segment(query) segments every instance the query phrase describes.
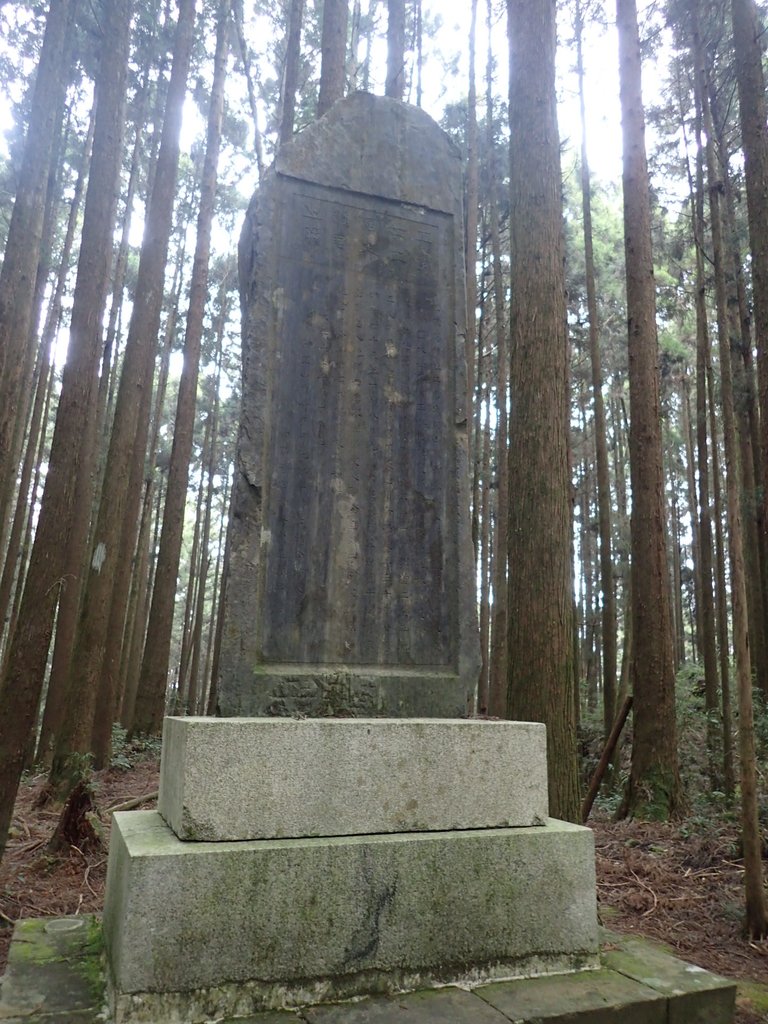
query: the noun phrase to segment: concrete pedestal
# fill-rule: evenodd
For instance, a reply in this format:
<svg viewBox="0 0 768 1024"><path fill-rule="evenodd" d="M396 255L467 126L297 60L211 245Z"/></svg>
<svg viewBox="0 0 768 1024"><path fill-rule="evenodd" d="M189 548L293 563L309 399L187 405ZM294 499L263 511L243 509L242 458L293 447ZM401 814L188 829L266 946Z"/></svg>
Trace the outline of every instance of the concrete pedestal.
<svg viewBox="0 0 768 1024"><path fill-rule="evenodd" d="M551 819L542 827L223 843L181 843L155 811L115 814L112 837L103 932L118 1003L126 1020L136 1006L162 1020L172 1006L182 1007L185 1021L205 1020L200 1001L209 1016L225 1016L243 1002L259 1010L421 987L463 978L468 981L572 970L595 965L598 950L592 832Z"/></svg>
<svg viewBox="0 0 768 1024"><path fill-rule="evenodd" d="M305 719L275 718L223 719L171 717L165 721L158 811L182 840L220 841L319 836L331 836L543 825L548 815L545 727L538 723L420 719Z"/></svg>
<svg viewBox="0 0 768 1024"><path fill-rule="evenodd" d="M198 1021L379 993L390 993L461 981L472 984L495 979L593 969L598 954L593 839L588 829L547 818L545 731L539 724L456 720L261 719L169 719L165 726L159 812L117 813L113 823L104 917L104 936L115 1017L119 1021Z"/></svg>

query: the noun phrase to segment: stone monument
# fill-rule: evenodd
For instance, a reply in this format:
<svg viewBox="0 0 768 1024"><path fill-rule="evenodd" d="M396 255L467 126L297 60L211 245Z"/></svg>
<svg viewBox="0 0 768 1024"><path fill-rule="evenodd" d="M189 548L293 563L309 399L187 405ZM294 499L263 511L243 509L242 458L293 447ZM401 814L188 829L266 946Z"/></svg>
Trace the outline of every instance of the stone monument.
<svg viewBox="0 0 768 1024"><path fill-rule="evenodd" d="M611 971L600 973L593 840L589 829L548 818L545 728L541 724L461 719L475 679L474 578L468 531L463 403L460 178L457 154L435 124L420 111L390 100L355 94L285 148L248 213L241 256L245 346L244 399L219 701L228 718L166 718L158 810L114 814L103 924L113 1024L278 1019L253 1013L447 985L471 987L478 997L452 989L427 1021L454 1019L457 1001L469 1002L463 1020L554 1020L551 989L515 993L488 982L540 975L555 985L567 1021L575 1000L609 1022L608 1004L654 1004L654 1021L683 1020L667 1012L668 996ZM582 981L564 994L555 975L576 972ZM401 1000L381 1012L387 1022ZM694 1019L721 1024L725 1015Z"/></svg>
<svg viewBox="0 0 768 1024"><path fill-rule="evenodd" d="M251 203L239 246L243 327L243 394L220 663L219 708L222 715L462 716L475 684L479 659L470 535L466 436L464 340L465 320L461 171L458 151L430 117L417 108L360 92L343 101L281 149L274 166Z"/></svg>

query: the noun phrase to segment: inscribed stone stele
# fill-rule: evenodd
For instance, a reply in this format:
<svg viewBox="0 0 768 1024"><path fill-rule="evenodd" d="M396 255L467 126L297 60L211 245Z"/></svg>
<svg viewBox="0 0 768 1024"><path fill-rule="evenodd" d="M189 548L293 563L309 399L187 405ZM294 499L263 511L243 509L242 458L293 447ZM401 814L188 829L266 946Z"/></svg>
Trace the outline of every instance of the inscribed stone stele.
<svg viewBox="0 0 768 1024"><path fill-rule="evenodd" d="M219 676L219 710L224 715L462 716L477 676L478 652L467 477L464 344L465 317L460 158L451 141L423 111L391 99L357 92L283 147L250 205L240 242L240 281L243 318L243 392Z"/></svg>

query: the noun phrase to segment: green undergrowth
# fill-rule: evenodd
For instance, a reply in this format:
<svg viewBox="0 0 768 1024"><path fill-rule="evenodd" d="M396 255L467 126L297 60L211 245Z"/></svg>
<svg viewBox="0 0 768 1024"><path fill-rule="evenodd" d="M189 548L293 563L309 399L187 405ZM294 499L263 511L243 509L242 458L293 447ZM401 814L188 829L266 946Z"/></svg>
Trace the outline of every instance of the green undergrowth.
<svg viewBox="0 0 768 1024"><path fill-rule="evenodd" d="M703 669L698 664L686 664L679 670L676 681L676 713L679 763L682 786L683 805L679 817L683 829L691 833L705 832L714 826L732 824L739 821L738 791L726 794L723 767L723 733L720 713L715 712L711 721L706 710ZM618 810L628 781L631 759L632 719L631 714L623 732L613 764L607 773L595 806L612 818ZM579 729L582 787L586 790L604 748L602 707L583 708ZM755 736L758 767L758 789L761 806L761 823L768 830L768 794L766 790L766 763L768 759L768 700L757 688L754 692ZM738 757L737 714L734 706L732 746L734 757ZM649 820L664 818L650 804L641 816ZM738 781L738 762L733 768Z"/></svg>
<svg viewBox="0 0 768 1024"><path fill-rule="evenodd" d="M120 771L128 771L135 767L137 763L149 757L160 757L161 741L159 737L140 735L129 737L127 730L119 723L115 722L112 727L112 751L110 761L110 767Z"/></svg>
<svg viewBox="0 0 768 1024"><path fill-rule="evenodd" d="M764 1015L764 1019L768 1021L768 984L751 981L738 981L737 1000L738 1005L755 1013Z"/></svg>

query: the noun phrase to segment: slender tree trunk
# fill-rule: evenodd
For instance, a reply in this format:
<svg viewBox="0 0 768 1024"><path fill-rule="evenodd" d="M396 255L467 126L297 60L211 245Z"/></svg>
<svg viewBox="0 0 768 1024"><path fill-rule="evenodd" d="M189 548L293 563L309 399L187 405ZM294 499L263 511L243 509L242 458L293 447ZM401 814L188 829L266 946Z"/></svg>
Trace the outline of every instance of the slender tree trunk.
<svg viewBox="0 0 768 1024"><path fill-rule="evenodd" d="M259 181L263 178L265 167L256 94L250 63L250 56L244 32L243 19L243 0L233 0L233 9L238 45L246 81L249 106L254 132L254 151L256 156Z"/></svg>
<svg viewBox="0 0 768 1024"><path fill-rule="evenodd" d="M467 313L467 326L465 338L465 354L467 385L467 405L468 449L472 456L473 481L472 536L474 548L477 554L478 530L477 490L476 425L472 413L475 406L475 365L481 357L477 342L477 308L478 300L477 277L478 243L478 205L479 183L477 111L475 72L475 47L477 0L472 0L469 45L469 82L467 128L467 169L465 227L465 266Z"/></svg>
<svg viewBox="0 0 768 1024"><path fill-rule="evenodd" d="M616 716L616 692L617 634L615 593L613 575L611 505L605 410L602 390L603 386L595 267L594 260L591 202L591 178L588 157L584 86L583 37L583 16L581 0L577 0L576 19L577 65L582 132L581 143L581 182L587 303L589 322L589 344L592 384L597 485L600 573L602 596L602 645L604 736L608 738Z"/></svg>
<svg viewBox="0 0 768 1024"><path fill-rule="evenodd" d="M104 313L116 209L116 195L122 145L131 4L125 0L113 0L107 7L106 37L111 45L103 48L97 87L97 106L93 155L85 205L82 237L70 327L70 340L41 510L21 604L19 622L10 647L0 697L5 713L0 724L0 759L7 767L0 782L0 855L4 847L25 751L33 728L41 692L62 573L78 537L87 539L87 530L72 532L75 499L91 476L87 440L93 427L101 325Z"/></svg>
<svg viewBox="0 0 768 1024"><path fill-rule="evenodd" d="M67 37L78 0L51 0L39 64L33 90L29 124L0 274L0 497L4 505L0 509L0 521L5 522L7 504L10 500L16 473L16 454L12 445L21 391L20 385L32 319L37 267L41 249L43 220L56 118L62 107L66 75Z"/></svg>
<svg viewBox="0 0 768 1024"><path fill-rule="evenodd" d="M387 51L387 69L385 87L385 95L399 100L403 100L405 89L405 0L388 0ZM473 0L473 12L476 8L476 0ZM469 63L472 67L472 57Z"/></svg>
<svg viewBox="0 0 768 1024"><path fill-rule="evenodd" d="M281 145L291 139L294 132L296 91L298 86L301 51L301 35L304 5L304 0L291 0L288 17L288 26L285 62L282 83L279 141Z"/></svg>
<svg viewBox="0 0 768 1024"><path fill-rule="evenodd" d="M112 297L108 325L104 345L99 383L97 419L97 437L101 446L101 440L106 434L107 404L111 374L115 354L118 314L122 307L127 269L134 198L139 181L144 133L144 118L149 90L148 78L150 73L145 65L142 92L137 107L135 122L135 137L125 198L124 213L122 220L121 237L116 258L112 286Z"/></svg>
<svg viewBox="0 0 768 1024"><path fill-rule="evenodd" d="M417 81L416 94L416 106L422 107L423 89L423 21L422 0L415 0L415 19L416 23L415 28L416 54L416 77Z"/></svg>
<svg viewBox="0 0 768 1024"><path fill-rule="evenodd" d="M488 45L486 68L486 145L490 167L489 182L489 212L493 282L495 335L497 358L496 403L496 441L495 454L498 480L496 529L494 534L493 577L493 596L489 691L489 711L493 717L502 717L505 712L506 699L508 519L508 362L507 325L502 270L498 196L498 170L495 164L493 77L493 57L491 43L492 1L488 0L487 17Z"/></svg>
<svg viewBox="0 0 768 1024"><path fill-rule="evenodd" d="M677 453L673 452L669 460L669 484L670 504L668 518L670 536L669 551L669 560L671 565L670 600L672 610L673 644L673 652L675 673L685 661L685 649L681 573L681 555L679 485L677 471Z"/></svg>
<svg viewBox="0 0 768 1024"><path fill-rule="evenodd" d="M511 278L515 285L511 297L512 344L511 370L509 558L511 567L509 586L507 714L508 718L544 722L547 727L550 811L555 817L579 821L580 806L575 729L570 471L568 433L569 405L568 356L563 250L560 158L555 85L556 7L554 0L510 0L507 5L510 46L510 118Z"/></svg>
<svg viewBox="0 0 768 1024"><path fill-rule="evenodd" d="M734 48L746 190L751 260L753 315L757 360L761 430L761 459L763 480L768 479L768 103L765 92L762 45L763 34L755 0L731 0ZM763 495L763 531L768 521L766 506L768 495Z"/></svg>
<svg viewBox="0 0 768 1024"><path fill-rule="evenodd" d="M325 114L336 101L344 96L348 10L348 0L324 0L321 46L321 70L317 112L318 118Z"/></svg>
<svg viewBox="0 0 768 1024"><path fill-rule="evenodd" d="M199 714L201 701L200 682L200 668L207 579L210 565L210 554L209 549L213 494L213 479L217 453L218 394L214 395L214 406L210 413L207 433L207 450L203 452L206 469L207 484L200 550L200 558L197 585L197 592L192 643L192 656L190 666L189 697L189 710L191 714Z"/></svg>
<svg viewBox="0 0 768 1024"><path fill-rule="evenodd" d="M203 466L201 462L200 479L197 494L193 539L189 563L189 574L187 583L177 681L177 704L181 712L189 713L188 697L189 691L189 669L192 653L192 645L198 576L198 567L200 563L200 545L203 516L204 487L203 482ZM207 449L210 421L206 420L203 449Z"/></svg>
<svg viewBox="0 0 768 1024"><path fill-rule="evenodd" d="M726 468L727 506L733 637L738 685L741 812L747 930L751 938L764 938L768 932L762 865L761 838L758 816L751 666L749 650L747 597L742 535L740 463L734 404L730 339L728 323L721 221L718 187L713 185L718 179L712 142L711 121L705 120L708 142L707 150L711 231L713 243L721 382L721 400ZM740 5L734 0L733 7L735 37L744 27L737 26ZM757 278L753 277L754 300L757 314ZM763 283L768 288L768 249L766 249L766 276ZM753 261L753 275L758 274Z"/></svg>
<svg viewBox="0 0 768 1024"><path fill-rule="evenodd" d="M159 552L134 718L134 727L140 732L152 734L160 731L164 713L174 609L196 408L201 343L207 294L211 233L214 211L228 49L229 0L220 0L218 12L218 30L199 211L184 347L184 361L179 387L174 433Z"/></svg>
<svg viewBox="0 0 768 1024"><path fill-rule="evenodd" d="M94 546L72 659L71 692L79 694L77 714L68 715L53 765L54 777L59 777L65 757L72 751L89 748L99 688L107 690L101 700L114 709L132 556L134 552L151 402L152 381L177 174L181 119L195 20L195 0L180 0L174 47L174 57L156 172L147 213L145 235L139 262L135 298L128 335L94 537Z"/></svg>
<svg viewBox="0 0 768 1024"><path fill-rule="evenodd" d="M715 528L715 548L717 629L722 702L723 748L723 786L727 799L731 800L735 792L735 774L732 739L729 630L727 606L727 589L725 565L725 543L723 531L723 510L719 447L718 442L718 418L716 414L715 387L711 358L709 357L706 370L707 382L707 394L710 413L710 423L713 493L713 517Z"/></svg>
<svg viewBox="0 0 768 1024"><path fill-rule="evenodd" d="M30 485L35 467L35 459L40 449L41 433L46 432L42 414L47 407L47 399L50 394L50 346L41 349L41 357L26 451L22 468L16 504L0 586L0 642L3 635L14 590L14 581L18 588L22 588L21 565L21 550L30 501Z"/></svg>
<svg viewBox="0 0 768 1024"><path fill-rule="evenodd" d="M481 653L481 668L478 686L478 714L488 714L489 704L489 654L490 620L489 567L491 500L491 491L489 486L490 468L490 426L489 422L490 388L485 387L485 417L479 434L482 440L480 456L480 473L481 485L479 490L481 522L479 542L480 600L479 618ZM484 376L489 376L490 371L486 370Z"/></svg>
<svg viewBox="0 0 768 1024"><path fill-rule="evenodd" d="M691 558L693 565L693 609L690 619L692 634L692 661L697 662L701 660L703 653L701 611L703 602L701 578L701 556L699 519L695 477L696 467L694 439L691 413L690 378L687 372L682 376L680 393L682 422L681 426L685 444L686 466L685 478L688 513L691 529Z"/></svg>
<svg viewBox="0 0 768 1024"><path fill-rule="evenodd" d="M617 0L620 70L620 86L624 148L623 177L631 419L630 426L630 469L632 488L632 574L633 657L631 670L634 699L634 728L631 773L622 811L638 816L667 819L680 805L680 779L677 758L674 661L671 627L669 578L664 533L664 508L655 291L651 245L651 224L636 0Z"/></svg>
<svg viewBox="0 0 768 1024"><path fill-rule="evenodd" d="M216 610L216 619L207 710L207 714L215 715L217 711L220 656L223 633L225 590L225 585L221 585ZM220 577L223 582L228 578L231 546L231 512L233 500L234 482L227 479L227 500L226 507L229 511L227 521L225 545Z"/></svg>
<svg viewBox="0 0 768 1024"><path fill-rule="evenodd" d="M48 441L49 414L54 392L54 377L49 373L42 418L42 427L36 451L34 475L24 529L24 536L19 555L16 587L7 632L9 642L15 631L15 627L18 620L24 584L26 577L33 537L34 520L39 508L38 494L41 494L42 465L46 463L50 448Z"/></svg>
<svg viewBox="0 0 768 1024"><path fill-rule="evenodd" d="M0 623L5 622L15 569L18 559L26 515L25 509L33 467L34 455L37 449L42 410L48 390L51 351L61 320L63 298L70 267L71 255L91 156L95 118L92 113L82 154L73 196L70 206L54 290L47 312L39 347L39 372L27 442L27 448L21 474L16 510L10 536L0 589Z"/></svg>

